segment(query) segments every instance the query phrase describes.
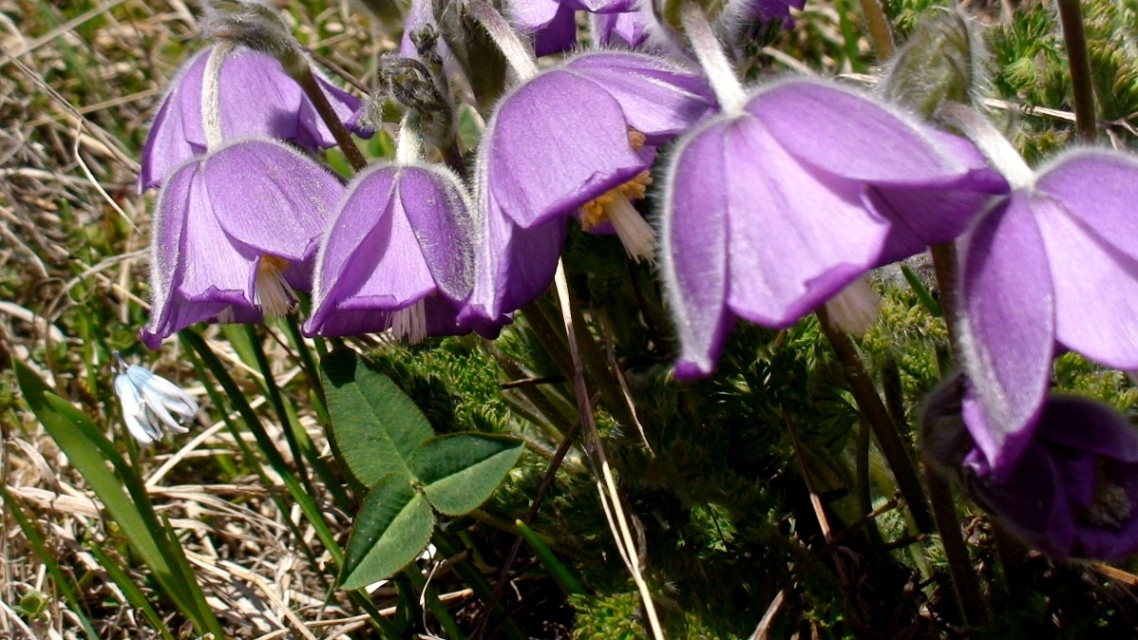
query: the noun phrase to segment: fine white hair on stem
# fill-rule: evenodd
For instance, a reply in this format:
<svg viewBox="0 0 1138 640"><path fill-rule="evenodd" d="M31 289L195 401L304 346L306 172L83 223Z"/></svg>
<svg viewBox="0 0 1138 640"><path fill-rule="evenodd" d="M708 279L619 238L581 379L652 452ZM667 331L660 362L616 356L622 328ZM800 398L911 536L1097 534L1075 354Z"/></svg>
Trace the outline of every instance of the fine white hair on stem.
<svg viewBox="0 0 1138 640"><path fill-rule="evenodd" d="M234 43L227 41L221 41L216 44L209 54L202 78L201 107L202 127L206 138L207 150L216 151L224 145L221 117L220 88L221 73L225 61L235 48Z"/></svg>

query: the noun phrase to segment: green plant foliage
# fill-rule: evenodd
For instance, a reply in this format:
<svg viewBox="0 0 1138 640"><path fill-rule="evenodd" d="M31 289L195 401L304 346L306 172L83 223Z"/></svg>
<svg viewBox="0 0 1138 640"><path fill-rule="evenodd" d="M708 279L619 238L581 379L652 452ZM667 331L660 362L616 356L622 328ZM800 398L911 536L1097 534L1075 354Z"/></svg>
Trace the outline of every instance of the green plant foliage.
<svg viewBox="0 0 1138 640"><path fill-rule="evenodd" d="M434 524L434 517L424 496L412 485L410 477L395 472L386 476L373 486L357 515L347 549L341 577L343 589L359 589L391 575L412 561L428 544Z"/></svg>
<svg viewBox="0 0 1138 640"><path fill-rule="evenodd" d="M345 348L329 353L322 361L321 371L332 425L331 435L345 466L363 486L373 486L391 472L411 476L409 460L420 443L435 435L430 424L415 404L387 377L376 371L363 359Z"/></svg>
<svg viewBox="0 0 1138 640"><path fill-rule="evenodd" d="M432 509L451 516L463 515L487 500L517 461L523 449L520 439L466 432L437 436L421 410L386 376L378 372L373 364L344 347L325 356L320 369L332 422L331 434L344 465L360 482L371 486L355 521L341 573L342 587L355 590L384 578L411 562L428 544L435 521Z"/></svg>
<svg viewBox="0 0 1138 640"><path fill-rule="evenodd" d="M432 506L440 512L449 515L461 515L473 510L486 500L517 461L523 449L521 441L515 438L477 434L460 433L441 436L427 440L414 453L411 463L414 476L423 486L423 491Z"/></svg>

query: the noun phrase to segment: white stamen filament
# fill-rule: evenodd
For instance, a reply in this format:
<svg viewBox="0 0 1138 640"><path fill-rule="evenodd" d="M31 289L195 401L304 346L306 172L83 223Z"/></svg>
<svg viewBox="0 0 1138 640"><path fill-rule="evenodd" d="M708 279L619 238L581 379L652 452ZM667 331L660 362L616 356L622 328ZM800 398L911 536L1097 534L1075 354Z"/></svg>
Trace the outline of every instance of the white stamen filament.
<svg viewBox="0 0 1138 640"><path fill-rule="evenodd" d="M291 287L283 277L283 273L288 264L286 260L266 255L260 259L256 273L254 295L254 302L266 317L284 317L290 312L296 299L295 295Z"/></svg>
<svg viewBox="0 0 1138 640"><path fill-rule="evenodd" d="M881 299L872 289L864 277L858 279L851 283L827 301L826 308L834 325L845 332L857 336L862 336L878 321Z"/></svg>
<svg viewBox="0 0 1138 640"><path fill-rule="evenodd" d="M391 320L391 330L394 335L410 344L417 344L427 337L427 319L424 300L420 299L411 305L392 313Z"/></svg>
<svg viewBox="0 0 1138 640"><path fill-rule="evenodd" d="M215 44L210 52L203 73L201 93L201 109L202 125L205 136L208 151L217 151L224 143L221 121L220 86L220 78L223 65L226 59L233 51L235 47L232 42L222 41Z"/></svg>
<svg viewBox="0 0 1138 640"><path fill-rule="evenodd" d="M613 201L605 206L608 217L622 242L629 256L637 262L642 260L654 261L656 249L656 236L655 231L634 207L628 197L618 191L612 191Z"/></svg>

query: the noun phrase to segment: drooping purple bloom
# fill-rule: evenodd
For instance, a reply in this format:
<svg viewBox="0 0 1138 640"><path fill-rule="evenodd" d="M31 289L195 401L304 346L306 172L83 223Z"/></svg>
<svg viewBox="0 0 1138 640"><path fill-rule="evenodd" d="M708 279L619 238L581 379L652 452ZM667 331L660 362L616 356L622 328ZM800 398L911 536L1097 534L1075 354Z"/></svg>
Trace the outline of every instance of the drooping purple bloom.
<svg viewBox="0 0 1138 640"><path fill-rule="evenodd" d="M986 420L983 411L964 389L971 386L962 376L941 385L927 400L921 421L925 454L942 470L962 483L967 494L1030 545L1062 561L1070 557L1117 561L1138 551L1138 431L1123 416L1103 404L1079 397L1048 395L1042 403L1036 429L1025 446L1023 455L999 479L991 472L985 454L968 433Z"/></svg>
<svg viewBox="0 0 1138 640"><path fill-rule="evenodd" d="M287 74L279 61L268 55L239 47L223 63L219 85L221 132L226 143L248 138L269 138L292 142L309 151L335 146L334 138L299 85ZM142 153L138 186L140 191L161 185L174 169L191 158L205 153L208 147L202 121L202 96L203 76L212 46L195 54L186 62L173 80L154 120ZM316 72L317 78L339 118L356 131L356 115L362 103L359 99L341 90Z"/></svg>
<svg viewBox="0 0 1138 640"><path fill-rule="evenodd" d="M463 188L455 175L432 165L383 165L370 168L353 179L339 213L323 239L316 261L312 315L303 328L308 335L340 336L392 330L414 342L427 335L453 335L470 330L455 319L471 291L473 275L473 244L469 208Z"/></svg>
<svg viewBox="0 0 1138 640"><path fill-rule="evenodd" d="M477 225L479 232L474 290L467 315L495 322L539 296L552 281L568 218L590 202L616 190L624 208L609 217L620 233L620 216L639 217L624 194L641 188L652 158L650 147L663 143L683 131L706 112L713 104L702 78L660 59L637 53L596 52L577 56L530 79L502 99L490 120L480 145L477 172ZM591 223L603 224L603 218L592 218Z"/></svg>
<svg viewBox="0 0 1138 640"><path fill-rule="evenodd" d="M989 209L967 234L962 246L961 314L960 329L963 362L985 420L972 422L969 429L996 476L1005 477L1030 446L1045 401L1056 344L1106 366L1129 370L1138 369L1138 222L1133 214L1138 197L1138 161L1129 155L1101 150L1080 150L1064 154L1035 174L1032 183L1021 187Z"/></svg>
<svg viewBox="0 0 1138 640"><path fill-rule="evenodd" d="M292 306L291 290L308 290L311 280L311 264L319 239L344 190L338 179L308 158L280 142L251 139L233 144L175 169L160 195L155 215L151 254L151 316L140 337L149 348L157 348L164 338L196 322L212 320L259 322L263 314L282 315Z"/></svg>
<svg viewBox="0 0 1138 640"><path fill-rule="evenodd" d="M981 163L977 153L963 154L930 128L876 101L839 86L797 78L765 86L749 96L738 115L721 115L698 126L680 142L667 172L662 227L663 278L672 303L682 350L674 375L692 379L712 372L730 329L738 317L769 327L788 327L870 269L932 243L953 239L992 193L1007 192L1005 181Z"/></svg>
<svg viewBox="0 0 1138 640"><path fill-rule="evenodd" d="M520 30L533 38L534 50L535 55L540 56L550 55L570 50L577 45L577 28L575 14L576 7L558 0L510 0L505 4L511 22Z"/></svg>

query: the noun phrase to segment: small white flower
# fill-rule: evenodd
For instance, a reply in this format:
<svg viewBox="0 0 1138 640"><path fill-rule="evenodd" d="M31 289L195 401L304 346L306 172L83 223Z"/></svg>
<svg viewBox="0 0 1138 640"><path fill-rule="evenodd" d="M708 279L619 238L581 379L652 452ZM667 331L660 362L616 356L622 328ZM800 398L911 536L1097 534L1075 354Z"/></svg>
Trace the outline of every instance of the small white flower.
<svg viewBox="0 0 1138 640"><path fill-rule="evenodd" d="M128 365L120 359L120 364L126 370L115 377L114 388L120 400L124 421L130 433L143 445L147 445L161 438L161 424L178 433L186 433L188 429L183 423L191 421L198 411L198 403L172 382L140 366Z"/></svg>

